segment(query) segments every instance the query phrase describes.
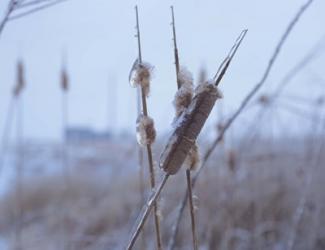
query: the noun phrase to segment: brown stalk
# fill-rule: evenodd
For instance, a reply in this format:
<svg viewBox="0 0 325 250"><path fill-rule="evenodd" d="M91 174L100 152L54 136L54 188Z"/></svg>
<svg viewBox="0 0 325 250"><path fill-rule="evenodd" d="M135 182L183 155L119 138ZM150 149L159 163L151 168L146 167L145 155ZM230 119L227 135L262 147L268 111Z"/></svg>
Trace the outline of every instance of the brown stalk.
<svg viewBox="0 0 325 250"><path fill-rule="evenodd" d="M161 234L160 229L160 225L158 213L158 205L156 201L154 201L154 218L156 235L156 239L157 249L160 250L162 249ZM148 163L149 167L150 181L151 189L155 189L155 177L153 159L151 145L147 143L146 147L147 151ZM140 65L142 63L141 42L138 12L138 8L139 7L135 6L136 16L136 27L137 33L136 35L138 43L138 61ZM148 112L146 98L146 92L143 86L142 85L141 89L142 111L144 116L148 117Z"/></svg>
<svg viewBox="0 0 325 250"><path fill-rule="evenodd" d="M23 186L22 188L23 183L24 159L24 154L23 131L23 109L22 92L25 87L24 69L22 61L18 61L17 68L17 81L16 86L14 90L14 95L16 99L17 105L17 118L16 122L17 136L17 149L16 147L17 152L16 178L16 200L17 210L15 226L15 239L16 249L22 249L23 247L22 237L23 229L22 230L24 215L22 206L23 192Z"/></svg>
<svg viewBox="0 0 325 250"><path fill-rule="evenodd" d="M191 225L192 237L193 249L196 250L198 249L198 242L196 234L195 212L194 208L192 192L191 175L191 171L190 169L186 169L186 175L187 187L189 191L189 200L188 198L190 211ZM180 89L181 85L181 83L178 76L180 67L179 60L178 50L177 45L175 21L174 12L173 6L171 6L172 22L173 34L174 50L175 68L176 72L177 88Z"/></svg>
<svg viewBox="0 0 325 250"><path fill-rule="evenodd" d="M280 52L288 37L292 30L298 22L300 18L303 14L306 11L313 1L314 0L309 0L304 4L303 4L289 24L279 41L260 80L253 88L244 99L237 110L233 114L226 122L219 134L212 144L206 152L203 158L201 167L194 177L192 183L193 187L194 187L199 176L202 171L205 167L208 160L213 151L222 140L225 133L233 123L246 107L251 100L265 83L270 73L273 66L277 59ZM175 248L176 239L178 232L180 221L186 204L188 192L187 190L183 197L176 219L172 229L172 235L167 248L171 250Z"/></svg>

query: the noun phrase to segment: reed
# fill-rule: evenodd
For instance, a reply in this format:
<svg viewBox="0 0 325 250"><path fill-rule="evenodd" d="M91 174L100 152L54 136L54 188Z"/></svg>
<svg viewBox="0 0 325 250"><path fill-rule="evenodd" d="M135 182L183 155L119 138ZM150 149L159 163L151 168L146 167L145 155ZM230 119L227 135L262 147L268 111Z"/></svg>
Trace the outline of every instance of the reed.
<svg viewBox="0 0 325 250"><path fill-rule="evenodd" d="M154 142L156 135L153 119L148 115L147 98L149 94L150 89L150 85L151 75L153 68L150 64L142 61L141 41L140 32L138 11L138 7L135 5L136 17L136 34L138 45L138 57L134 64L130 74L129 81L130 79L131 86L139 88L141 91L141 95L142 113L138 117L136 125L137 133L137 138L139 145L143 146L147 151L148 162L149 168L150 182L150 186L152 190L155 188L156 184L154 166L151 146ZM157 201L154 201L154 220L156 236L156 246L158 250L162 250L161 232L160 227L159 214L159 210Z"/></svg>

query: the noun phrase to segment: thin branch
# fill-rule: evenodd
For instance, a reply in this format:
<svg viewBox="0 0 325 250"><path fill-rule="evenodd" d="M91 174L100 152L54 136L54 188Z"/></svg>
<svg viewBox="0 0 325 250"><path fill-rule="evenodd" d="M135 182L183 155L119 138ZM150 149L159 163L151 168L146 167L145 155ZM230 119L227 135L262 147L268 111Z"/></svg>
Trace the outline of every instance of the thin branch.
<svg viewBox="0 0 325 250"><path fill-rule="evenodd" d="M154 206L160 194L168 179L169 175L170 174L165 174L162 181L161 182L158 186L157 190L154 190L152 194L149 198L141 212L135 224L136 226L132 233L131 238L126 248L127 250L131 250L133 247L135 243L137 238L142 230L146 220L151 210Z"/></svg>
<svg viewBox="0 0 325 250"><path fill-rule="evenodd" d="M152 189L154 189L156 184L153 160L151 145L149 144L148 143L146 147L147 151L148 163L149 167L150 179L150 184ZM160 234L160 225L158 213L158 205L156 201L154 201L154 217L156 236L157 250L161 250L162 246L161 238ZM136 25L137 35L136 35L138 43L138 63L141 64L142 62L141 41L139 23L138 8L139 7L135 6L136 16ZM148 115L147 103L146 98L146 94L145 87L143 86L141 87L141 91L142 107L143 115L147 117Z"/></svg>
<svg viewBox="0 0 325 250"><path fill-rule="evenodd" d="M69 0L58 0L56 1L51 3L45 4L41 6L33 8L33 9L26 11L22 13L17 14L11 17L9 17L8 21L13 21L29 15L33 14L42 10L47 9L51 7L64 2Z"/></svg>
<svg viewBox="0 0 325 250"><path fill-rule="evenodd" d="M244 99L236 111L229 119L224 126L215 140L205 154L202 163L201 167L194 177L192 183L194 188L199 176L203 169L204 169L209 158L216 147L222 140L226 131L227 131L232 124L245 108L247 105L260 89L266 81L281 50L288 37L292 30L298 22L303 13L306 11L313 1L314 0L308 0L299 10L289 24L279 41L260 80ZM169 242L169 248L170 250L174 249L177 235L181 218L186 204L188 193L188 189L183 198L174 224L172 228L172 234L171 238Z"/></svg>
<svg viewBox="0 0 325 250"><path fill-rule="evenodd" d="M191 170L187 169L186 172L186 177L187 187L189 191L190 194L188 198L189 202L189 207L191 222L192 237L193 249L196 250L198 249L198 242L196 234L196 230L195 215L193 201L192 188L191 190L192 185L191 180ZM179 62L179 58L177 46L176 31L174 12L173 6L171 6L172 23L173 31L174 52L175 65L176 73L177 84L177 88L180 89L181 85L181 84L180 80L178 76L180 67Z"/></svg>

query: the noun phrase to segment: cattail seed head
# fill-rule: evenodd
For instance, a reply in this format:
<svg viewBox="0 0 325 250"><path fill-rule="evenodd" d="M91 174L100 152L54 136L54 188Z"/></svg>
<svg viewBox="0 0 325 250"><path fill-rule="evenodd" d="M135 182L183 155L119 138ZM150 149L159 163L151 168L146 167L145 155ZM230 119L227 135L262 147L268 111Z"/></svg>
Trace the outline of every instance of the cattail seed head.
<svg viewBox="0 0 325 250"><path fill-rule="evenodd" d="M193 86L188 84L183 84L177 92L176 91L175 97L173 102L175 109L176 117L175 115L176 120L184 111L189 105L191 102L193 95Z"/></svg>
<svg viewBox="0 0 325 250"><path fill-rule="evenodd" d="M209 91L210 88L211 90L211 86L215 84L214 83L213 81L207 81L203 82L196 86L195 91L194 90L195 95L197 95L203 92L208 91ZM216 93L217 99L221 99L223 98L223 94L222 93L219 89L220 88L214 88L216 89Z"/></svg>
<svg viewBox="0 0 325 250"><path fill-rule="evenodd" d="M25 86L24 66L22 60L18 60L17 62L16 75L16 84L13 91L14 95L17 96L19 95Z"/></svg>
<svg viewBox="0 0 325 250"><path fill-rule="evenodd" d="M61 73L61 87L63 91L68 91L69 87L69 79L68 74L65 68L62 68Z"/></svg>
<svg viewBox="0 0 325 250"><path fill-rule="evenodd" d="M154 127L154 123L153 119L147 116L145 116L141 114L137 119L136 125L137 139L139 145L144 146L150 145L155 141L156 135L156 131Z"/></svg>
<svg viewBox="0 0 325 250"><path fill-rule="evenodd" d="M182 67L179 72L177 76L178 78L178 82L180 83L180 87L176 93L174 99L173 103L175 108L175 114L176 112L174 123L175 123L180 116L184 111L190 104L193 96L193 78L191 73L184 67Z"/></svg>
<svg viewBox="0 0 325 250"><path fill-rule="evenodd" d="M129 78L130 83L132 87L136 87L140 86L143 90L144 91L146 96L148 96L150 91L150 83L152 75L153 67L153 66L146 62L140 63L136 60L131 70Z"/></svg>
<svg viewBox="0 0 325 250"><path fill-rule="evenodd" d="M182 165L190 150L194 145L196 140L208 117L217 99L220 98L220 93L217 88L214 84L205 84L205 87L200 87L200 91L198 91L192 100L189 106L182 114L179 118L177 122L176 127L167 144L160 158L160 167L167 173L172 175L177 173Z"/></svg>
<svg viewBox="0 0 325 250"><path fill-rule="evenodd" d="M234 150L229 150L227 154L227 163L228 167L231 172L235 172L236 170L236 164L237 166L236 161L237 163L236 158L236 154Z"/></svg>
<svg viewBox="0 0 325 250"><path fill-rule="evenodd" d="M258 100L259 103L263 105L266 105L270 103L270 97L267 95L264 94L260 96Z"/></svg>
<svg viewBox="0 0 325 250"><path fill-rule="evenodd" d="M184 67L181 67L177 75L178 83L179 81L180 85L181 87L184 83L185 84L193 86L193 77L190 71L186 70L188 69Z"/></svg>
<svg viewBox="0 0 325 250"><path fill-rule="evenodd" d="M190 150L184 162L184 164L188 170L193 171L197 170L199 168L200 162L200 157L198 145L197 146L196 142Z"/></svg>

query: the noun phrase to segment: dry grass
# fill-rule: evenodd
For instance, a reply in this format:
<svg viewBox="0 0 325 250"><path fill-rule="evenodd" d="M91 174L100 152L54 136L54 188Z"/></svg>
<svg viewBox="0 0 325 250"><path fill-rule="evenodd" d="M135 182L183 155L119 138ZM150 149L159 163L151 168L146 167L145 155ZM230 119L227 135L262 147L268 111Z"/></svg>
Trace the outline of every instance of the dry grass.
<svg viewBox="0 0 325 250"><path fill-rule="evenodd" d="M275 157L262 161L251 161L252 157L243 158L236 166L235 171L228 168L227 159L214 154L205 173L197 184L195 193L200 199L194 199L196 206L197 232L201 249L285 249L294 214L304 186L304 179L308 170L308 164L296 165L298 157L290 156L290 143L277 142L282 150L276 153ZM130 228L140 208L138 188L139 183L135 179L133 174L121 174L114 177L103 176L102 171L83 171L83 175L74 170L71 175L71 187L69 195L63 193L61 176L36 177L25 179L22 205L24 212L24 221L22 230L24 249L58 249L62 235L59 207L65 207L69 211L64 225L70 232L73 249L121 249L124 244ZM308 193L305 212L299 225L294 249L323 249L325 243L324 212L325 197L322 182L325 176L324 169L316 168L315 178ZM162 228L163 242L167 242L170 235L170 229L175 217L176 208L186 186L186 181L182 175L178 175L170 181L163 194L160 204L164 221ZM1 199L0 216L0 233L6 239L10 241L13 230L14 192L9 192ZM181 231L176 242L180 249L190 249L191 227L186 218L181 223ZM153 223L149 223L146 233L146 241L150 250L155 246ZM266 154L269 149L262 140L249 153L256 156ZM118 171L128 166L116 165L112 168ZM306 163L302 155L300 161ZM140 242L135 247L140 250ZM128 150L125 146L124 151Z"/></svg>

